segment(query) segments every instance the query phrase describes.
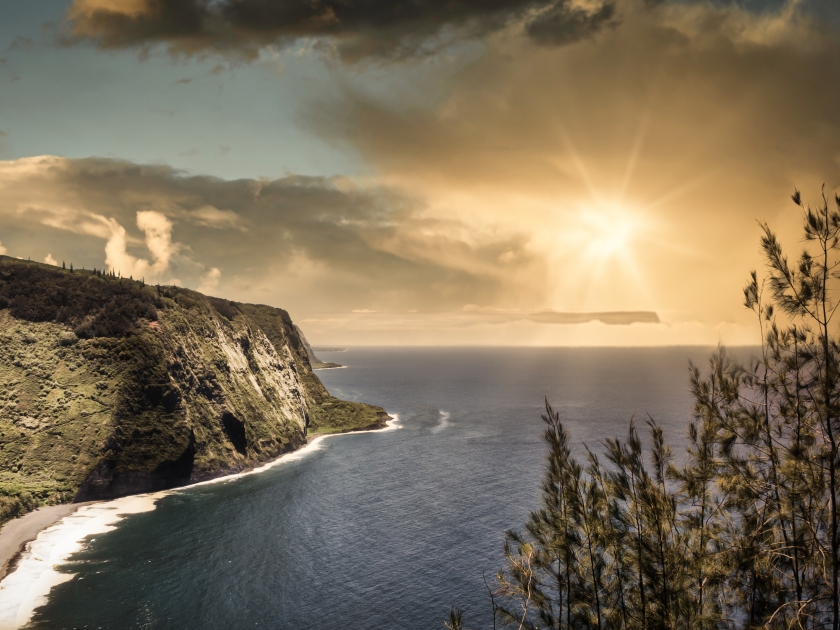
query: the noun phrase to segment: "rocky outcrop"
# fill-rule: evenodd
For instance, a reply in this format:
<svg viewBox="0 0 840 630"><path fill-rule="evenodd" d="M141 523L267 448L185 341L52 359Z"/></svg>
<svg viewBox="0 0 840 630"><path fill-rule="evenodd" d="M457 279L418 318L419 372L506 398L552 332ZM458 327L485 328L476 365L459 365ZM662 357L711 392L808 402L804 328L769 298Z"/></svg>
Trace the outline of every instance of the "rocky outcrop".
<svg viewBox="0 0 840 630"><path fill-rule="evenodd" d="M382 408L332 398L312 370L304 341L286 311L268 306L240 304L173 287L148 287L136 282L75 271L69 295L85 297L86 282L96 287L97 295L110 295L108 287L92 283L123 283L111 315L105 307L96 312L94 302L72 318L56 322L69 310L60 305L43 308L10 284L19 281L19 266L30 265L49 277L46 286L62 288L66 271L0 257L0 321L0 496L34 496L41 502L102 499L179 486L252 467L305 444L308 434L381 427L388 418ZM124 307L124 300L132 300L141 307ZM32 278L32 268L27 266L25 278Z"/></svg>

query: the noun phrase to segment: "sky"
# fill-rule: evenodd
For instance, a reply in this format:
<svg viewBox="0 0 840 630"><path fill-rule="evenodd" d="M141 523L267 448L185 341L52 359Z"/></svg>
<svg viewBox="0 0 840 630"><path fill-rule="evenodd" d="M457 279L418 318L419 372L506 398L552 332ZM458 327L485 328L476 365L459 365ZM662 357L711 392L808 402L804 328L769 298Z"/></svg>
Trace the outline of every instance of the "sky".
<svg viewBox="0 0 840 630"><path fill-rule="evenodd" d="M789 200L795 188L813 205L840 186L840 6L831 0L341 0L44 0L29 2L0 1L0 253L56 264L105 268L155 283L177 284L227 299L285 307L315 345L402 344L461 345L745 345L760 341L754 315L744 307L742 289L752 269L761 270L759 221L767 221L795 257L801 247L801 210Z"/></svg>

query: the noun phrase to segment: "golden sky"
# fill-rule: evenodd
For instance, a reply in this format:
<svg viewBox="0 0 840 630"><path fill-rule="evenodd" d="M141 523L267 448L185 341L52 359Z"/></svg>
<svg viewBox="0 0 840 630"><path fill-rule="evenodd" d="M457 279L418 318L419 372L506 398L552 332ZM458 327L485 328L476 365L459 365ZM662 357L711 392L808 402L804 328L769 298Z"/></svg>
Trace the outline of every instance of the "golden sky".
<svg viewBox="0 0 840 630"><path fill-rule="evenodd" d="M0 70L8 73L8 95L0 97L0 187L0 251L20 257L110 268L154 282L173 282L219 296L286 307L314 344L670 345L756 343L758 334L740 293L750 270L760 266L758 220L767 220L797 255L800 212L789 199L796 186L812 204L840 183L840 22L830 4L789 1L741 3L559 0L447 3L435 19L409 10L368 14L352 2L310 15L312 3L289 3L284 14L257 0L222 5L190 0L178 14L163 0L80 0L56 4L56 26L39 40L25 30L44 16L20 18ZM72 82L47 75L52 54L70 57Z"/></svg>

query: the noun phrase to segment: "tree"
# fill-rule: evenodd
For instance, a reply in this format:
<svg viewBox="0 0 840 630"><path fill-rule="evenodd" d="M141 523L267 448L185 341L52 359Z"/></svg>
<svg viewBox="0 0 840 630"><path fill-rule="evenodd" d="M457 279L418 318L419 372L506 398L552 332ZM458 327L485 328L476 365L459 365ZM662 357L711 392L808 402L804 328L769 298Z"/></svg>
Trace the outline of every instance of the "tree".
<svg viewBox="0 0 840 630"><path fill-rule="evenodd" d="M647 421L651 444L647 458L633 419L625 440L608 440L602 446L607 464L587 448L583 467L574 455L562 420L546 399L544 440L548 449L540 509L533 511L522 532L507 532L504 567L497 577L498 619L519 628L597 629L826 628L840 630L840 381L840 339L832 321L840 304L830 291L840 277L840 196L830 204L824 194L816 209L804 205L798 190L791 198L803 212L804 250L793 265L767 223L760 223L767 279L752 271L744 291L745 306L755 312L762 340L761 355L745 367L731 360L722 348L711 357L706 373L690 364L689 373L694 401L694 419L688 428L689 445L681 469L674 466L662 432L651 417Z"/></svg>

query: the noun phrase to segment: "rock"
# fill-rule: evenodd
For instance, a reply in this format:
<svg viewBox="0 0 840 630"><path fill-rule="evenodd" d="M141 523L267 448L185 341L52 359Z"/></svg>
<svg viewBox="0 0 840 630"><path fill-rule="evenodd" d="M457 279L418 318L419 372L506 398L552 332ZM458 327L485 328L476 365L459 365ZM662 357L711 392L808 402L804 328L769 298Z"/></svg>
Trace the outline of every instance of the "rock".
<svg viewBox="0 0 840 630"><path fill-rule="evenodd" d="M61 334L59 340L59 345L64 346L71 346L77 343L79 340L75 333L71 331L68 331Z"/></svg>
<svg viewBox="0 0 840 630"><path fill-rule="evenodd" d="M37 338L34 334L30 333L29 333L24 336L22 341L26 344L32 344L37 342Z"/></svg>

